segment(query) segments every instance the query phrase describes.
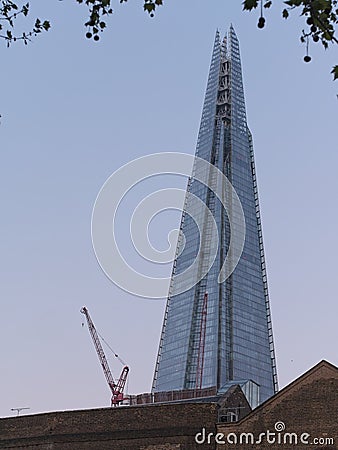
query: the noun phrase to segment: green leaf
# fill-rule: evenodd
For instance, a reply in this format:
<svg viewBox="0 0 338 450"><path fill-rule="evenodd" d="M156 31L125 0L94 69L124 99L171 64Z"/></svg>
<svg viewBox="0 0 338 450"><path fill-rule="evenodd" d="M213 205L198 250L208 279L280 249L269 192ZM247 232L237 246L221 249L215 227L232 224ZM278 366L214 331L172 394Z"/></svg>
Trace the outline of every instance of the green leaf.
<svg viewBox="0 0 338 450"><path fill-rule="evenodd" d="M257 8L258 4L258 0L244 0L243 3L243 10L247 10L250 11L255 8Z"/></svg>
<svg viewBox="0 0 338 450"><path fill-rule="evenodd" d="M282 13L283 18L287 19L289 16L289 11L288 13L287 9L284 9Z"/></svg>
<svg viewBox="0 0 338 450"><path fill-rule="evenodd" d="M333 80L334 80L338 79L338 65L335 65L332 70L331 72L333 75Z"/></svg>
<svg viewBox="0 0 338 450"><path fill-rule="evenodd" d="M270 8L272 4L272 1L268 1L264 4L264 8Z"/></svg>
<svg viewBox="0 0 338 450"><path fill-rule="evenodd" d="M291 8L298 7L305 2L303 1L305 0L288 0L284 1L284 3L285 4L291 7Z"/></svg>
<svg viewBox="0 0 338 450"><path fill-rule="evenodd" d="M155 10L155 5L152 3L146 3L148 4L144 4L144 10L150 13L151 12L154 10Z"/></svg>
<svg viewBox="0 0 338 450"><path fill-rule="evenodd" d="M332 34L330 32L326 31L323 33L323 37L328 41L332 41Z"/></svg>
<svg viewBox="0 0 338 450"><path fill-rule="evenodd" d="M45 20L42 25L43 29L47 31L49 30L51 26L49 21Z"/></svg>
<svg viewBox="0 0 338 450"><path fill-rule="evenodd" d="M296 7L301 5L304 1L305 0L286 0L288 1L284 1L284 3L291 7Z"/></svg>

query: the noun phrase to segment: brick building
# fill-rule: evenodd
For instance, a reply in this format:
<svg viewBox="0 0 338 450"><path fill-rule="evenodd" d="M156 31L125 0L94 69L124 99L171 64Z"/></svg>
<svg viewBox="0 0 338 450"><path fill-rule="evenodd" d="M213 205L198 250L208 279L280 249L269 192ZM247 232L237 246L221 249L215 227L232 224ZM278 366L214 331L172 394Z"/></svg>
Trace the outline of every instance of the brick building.
<svg viewBox="0 0 338 450"><path fill-rule="evenodd" d="M242 449L259 450L272 449L329 450L338 449L338 369L326 361L322 361L254 410L241 420L235 423L217 424L217 433L223 433L225 437L218 439L224 441L229 445L217 444L216 449L229 448L235 450ZM244 433L241 440L240 434Z"/></svg>
<svg viewBox="0 0 338 450"><path fill-rule="evenodd" d="M326 361L322 361L267 401L252 411L244 395L238 386L233 386L227 393L220 397L215 396L164 403L145 404L126 407L48 413L7 418L0 419L0 448L34 450L84 450L88 449L103 450L177 450L206 449L288 449L337 449L338 369ZM315 438L321 439L316 446L312 443ZM270 442L275 437L276 443L267 442L267 431ZM234 422L221 422L224 420L237 420ZM275 426L280 428L279 438ZM296 434L299 442L294 442ZM252 433L254 443L250 442ZM283 443L285 433L287 441ZM287 433L293 433L290 437Z"/></svg>

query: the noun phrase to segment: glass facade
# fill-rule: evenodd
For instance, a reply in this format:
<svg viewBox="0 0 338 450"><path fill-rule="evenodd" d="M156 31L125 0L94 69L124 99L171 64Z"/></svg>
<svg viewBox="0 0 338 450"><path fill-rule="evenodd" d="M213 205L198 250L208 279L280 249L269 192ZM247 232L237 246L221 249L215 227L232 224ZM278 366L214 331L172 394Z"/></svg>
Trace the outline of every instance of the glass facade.
<svg viewBox="0 0 338 450"><path fill-rule="evenodd" d="M218 283L218 277L229 248L230 234L230 225L227 214L214 192L194 178L194 171L188 184L186 202L181 223L181 234L177 247L177 256L174 263L172 281L169 291L153 384L153 391L163 391L183 389L195 389L198 369L198 356L201 351L201 325L204 294L208 292L207 314L205 332L202 388L216 386L220 390L228 383L235 380L252 380L260 386L260 401L264 401L277 391L277 379L268 293L255 169L251 134L247 126L238 39L232 26L222 42L218 31L216 34L196 150L196 155L210 162L225 174L235 189L241 201L246 223L246 236L242 255L236 269L224 283ZM182 273L199 257L200 261L195 272L189 276L199 279L198 275L209 262L211 251L216 245L216 257L208 274L187 291L180 294L180 286L175 283L175 275ZM216 222L218 233L216 240L207 217L200 217L201 233L191 216L206 215L193 197L198 197L210 210Z"/></svg>

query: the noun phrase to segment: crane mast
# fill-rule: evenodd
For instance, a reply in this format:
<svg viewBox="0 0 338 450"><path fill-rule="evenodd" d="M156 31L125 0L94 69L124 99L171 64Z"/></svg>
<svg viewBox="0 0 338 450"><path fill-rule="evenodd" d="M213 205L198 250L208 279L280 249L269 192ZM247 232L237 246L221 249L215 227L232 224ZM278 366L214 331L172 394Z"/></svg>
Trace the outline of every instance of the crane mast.
<svg viewBox="0 0 338 450"><path fill-rule="evenodd" d="M124 366L119 379L116 384L115 382L109 366L104 352L97 332L95 328L94 324L89 314L88 310L85 306L79 311L84 314L86 318L89 331L91 336L101 365L106 379L112 394L111 401L111 406L116 406L124 400L125 400L123 392L128 374L129 370L129 366Z"/></svg>

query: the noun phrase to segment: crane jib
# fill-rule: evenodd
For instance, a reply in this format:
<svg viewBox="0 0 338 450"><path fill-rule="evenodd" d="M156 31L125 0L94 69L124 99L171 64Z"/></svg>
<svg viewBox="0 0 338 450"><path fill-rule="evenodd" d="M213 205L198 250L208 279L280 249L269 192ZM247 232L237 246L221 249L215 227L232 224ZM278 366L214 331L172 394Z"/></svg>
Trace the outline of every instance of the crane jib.
<svg viewBox="0 0 338 450"><path fill-rule="evenodd" d="M97 332L93 322L89 314L88 310L85 306L79 311L85 315L89 331L93 341L94 345L96 351L106 379L110 389L112 393L111 402L111 406L117 406L123 401L127 399L124 396L124 389L129 371L129 367L125 365L122 370L121 374L116 384L114 379L104 352Z"/></svg>

